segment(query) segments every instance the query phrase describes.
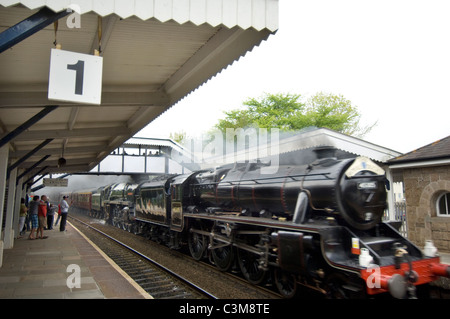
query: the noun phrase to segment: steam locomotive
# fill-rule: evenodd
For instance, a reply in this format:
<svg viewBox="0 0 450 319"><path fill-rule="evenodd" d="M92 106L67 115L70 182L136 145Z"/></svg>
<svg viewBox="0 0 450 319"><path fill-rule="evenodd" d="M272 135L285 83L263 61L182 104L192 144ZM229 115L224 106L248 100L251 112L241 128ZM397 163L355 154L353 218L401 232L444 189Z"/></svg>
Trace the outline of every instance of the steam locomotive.
<svg viewBox="0 0 450 319"><path fill-rule="evenodd" d="M181 175L164 176L140 184L118 183L91 190L71 193L73 203L71 209L80 209L136 234L142 234L176 249L187 246L193 258L197 260L208 259L223 271L238 268L249 282L259 285L270 279L285 298L294 297L299 285L304 285L333 298L357 298L391 294L397 298L415 298L431 282L442 276L450 277L450 266L441 264L438 255L425 256L419 248L399 233L394 222L381 222L386 204L386 180L384 170L369 159L362 157L339 159L334 156L333 149L325 147L304 151L315 155L315 159L307 163L292 165L280 165L275 173L267 171L270 163L255 162L237 163Z"/></svg>

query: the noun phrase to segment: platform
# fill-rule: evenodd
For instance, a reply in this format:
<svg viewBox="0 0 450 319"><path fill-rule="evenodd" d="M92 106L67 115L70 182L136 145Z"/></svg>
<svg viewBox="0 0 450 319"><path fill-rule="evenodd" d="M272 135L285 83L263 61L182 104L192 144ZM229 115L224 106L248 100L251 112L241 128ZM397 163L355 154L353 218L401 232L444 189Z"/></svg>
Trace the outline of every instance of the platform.
<svg viewBox="0 0 450 319"><path fill-rule="evenodd" d="M80 232L68 222L65 232L60 232L58 228L44 231L48 239L27 240L28 233L23 238L15 240L13 249L4 249L3 256L3 266L0 270L0 299L135 299L149 299L153 298L139 286L108 257ZM80 267L80 288L69 288L67 282L69 278L69 284L74 284L74 273L68 265L76 265ZM450 254L441 254L441 262L450 264Z"/></svg>
<svg viewBox="0 0 450 319"><path fill-rule="evenodd" d="M27 239L29 232L22 238L14 240L14 248L3 250L3 266L0 270L0 299L18 299L22 298L35 299L148 299L152 298L111 260L98 249L95 245L73 226L68 223L65 232L60 232L58 226L53 230L45 230L43 234L49 238L32 240ZM69 288L77 284L77 275L79 279L80 287Z"/></svg>

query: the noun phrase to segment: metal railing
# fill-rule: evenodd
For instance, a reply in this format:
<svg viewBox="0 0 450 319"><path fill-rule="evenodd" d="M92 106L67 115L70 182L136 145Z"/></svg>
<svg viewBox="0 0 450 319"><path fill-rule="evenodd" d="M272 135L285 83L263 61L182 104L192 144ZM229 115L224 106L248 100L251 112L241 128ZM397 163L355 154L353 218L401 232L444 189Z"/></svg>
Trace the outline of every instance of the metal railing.
<svg viewBox="0 0 450 319"><path fill-rule="evenodd" d="M394 205L394 220L402 222L402 223L399 229L400 234L405 237L408 237L407 230L406 208L406 202L402 201L403 202L395 202ZM389 215L387 209L384 214L383 219L385 221L389 220Z"/></svg>

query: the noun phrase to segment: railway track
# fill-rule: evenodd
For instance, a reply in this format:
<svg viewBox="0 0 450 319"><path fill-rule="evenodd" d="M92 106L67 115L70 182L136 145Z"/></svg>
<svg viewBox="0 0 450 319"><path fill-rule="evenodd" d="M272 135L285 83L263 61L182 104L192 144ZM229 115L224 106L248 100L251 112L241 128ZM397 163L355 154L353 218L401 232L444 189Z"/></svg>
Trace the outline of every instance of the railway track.
<svg viewBox="0 0 450 319"><path fill-rule="evenodd" d="M134 250L139 250L141 255L146 258L149 257L155 260L160 267L172 269L173 273L181 274L182 278L188 278L190 282L195 282L194 286L198 286L209 292L212 297L205 296L206 298L229 299L281 299L280 295L267 287L251 285L248 281L240 277L236 274L220 271L214 266L206 263L193 260L191 257L181 252L156 243L141 236L137 236L121 229L105 224L103 220L93 219L83 214L73 212L68 215L72 218L74 217L87 227L81 227L81 232L88 227L91 229L97 229L102 233L108 234L108 236L118 238L125 243L126 246ZM140 284L140 272L138 269L136 282ZM122 266L115 262L121 267L129 268L131 267ZM185 297L188 298L196 298L194 297ZM104 249L98 245L102 250Z"/></svg>
<svg viewBox="0 0 450 319"><path fill-rule="evenodd" d="M125 272L148 293L155 299L216 299L216 297L193 283L141 253L89 224L77 218L70 216L71 221L77 226L85 226L83 232L88 231L88 237Z"/></svg>

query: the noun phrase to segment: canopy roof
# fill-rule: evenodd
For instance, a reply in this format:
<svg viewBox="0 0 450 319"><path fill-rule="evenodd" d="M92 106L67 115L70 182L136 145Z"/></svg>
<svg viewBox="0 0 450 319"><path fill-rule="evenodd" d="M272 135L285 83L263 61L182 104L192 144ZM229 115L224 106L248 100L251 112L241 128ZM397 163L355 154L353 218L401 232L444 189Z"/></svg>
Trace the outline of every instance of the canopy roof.
<svg viewBox="0 0 450 319"><path fill-rule="evenodd" d="M10 164L21 160L19 168L27 169L35 165L33 172L50 173L88 172L113 150L121 145L166 110L259 44L278 29L278 0L272 0L153 0L120 1L116 0L82 0L74 9L81 12L79 28L67 22L77 17L70 15L59 20L57 29L53 23L8 49L0 54L0 136L4 140L7 135L35 116L39 118L37 122L9 141L9 152ZM64 50L89 54L100 48L103 58L102 105L91 105L51 101L47 99L50 57L50 52L54 45L55 38ZM16 1L0 0L0 33L42 10L64 11L72 1L52 1L38 0ZM66 159L66 165L58 168L58 160L61 156ZM40 112L48 109L48 114L44 116ZM49 108L50 104L58 107Z"/></svg>

